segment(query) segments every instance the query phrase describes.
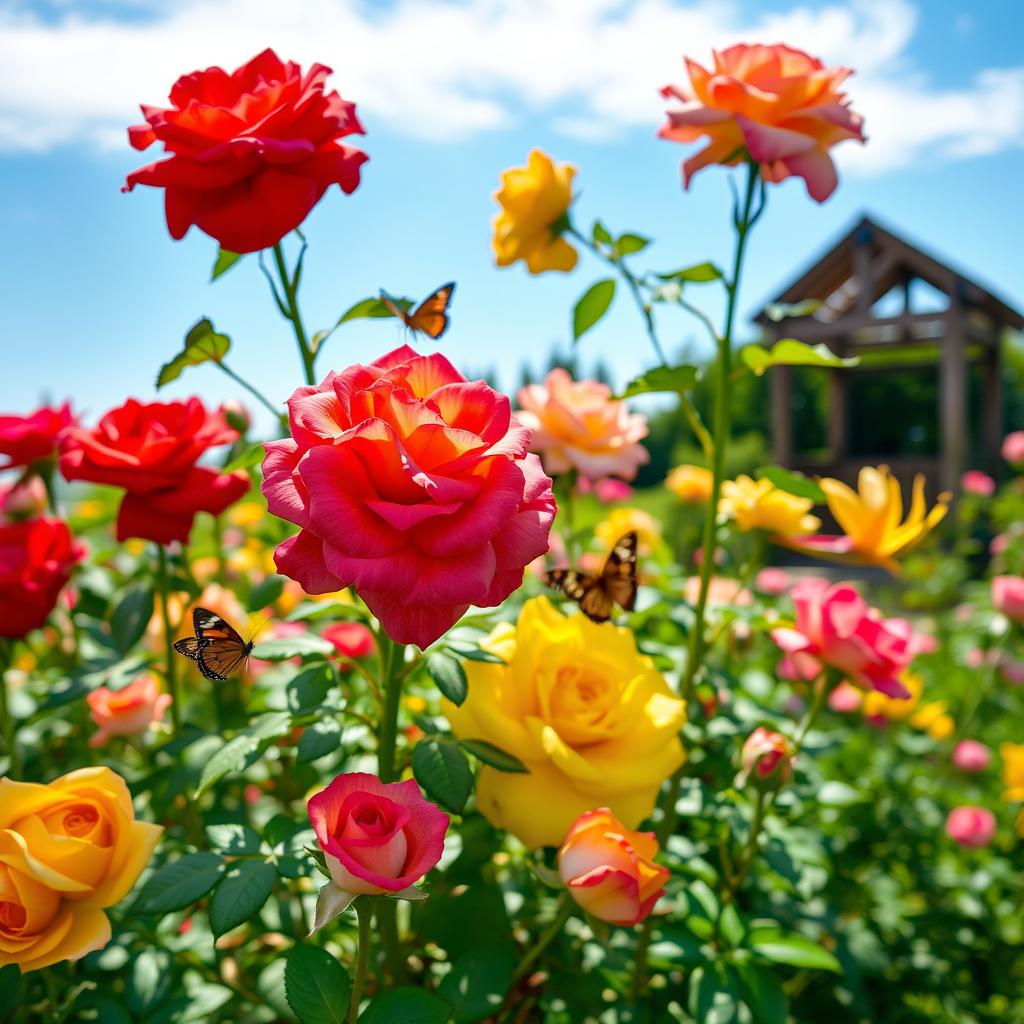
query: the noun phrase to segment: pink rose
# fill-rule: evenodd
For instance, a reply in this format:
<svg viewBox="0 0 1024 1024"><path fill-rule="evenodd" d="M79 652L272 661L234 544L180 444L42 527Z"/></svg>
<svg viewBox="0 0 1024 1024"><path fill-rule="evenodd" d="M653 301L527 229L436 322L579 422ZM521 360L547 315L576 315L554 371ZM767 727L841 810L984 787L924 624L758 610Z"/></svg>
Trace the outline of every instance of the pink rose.
<svg viewBox="0 0 1024 1024"><path fill-rule="evenodd" d="M792 775L795 753L793 745L784 735L763 727L757 727L743 744L741 755L742 770L736 782L740 785L752 785L759 788L775 789L787 783Z"/></svg>
<svg viewBox="0 0 1024 1024"><path fill-rule="evenodd" d="M870 608L852 585L843 583L832 585L822 579L803 580L793 588L792 596L796 612L795 628L775 628L770 634L776 644L792 658L812 658L818 663L840 670L855 684L866 689L875 689L888 696L905 699L911 695L898 677L913 659L912 632L909 622L901 619L884 619L878 611Z"/></svg>
<svg viewBox="0 0 1024 1024"><path fill-rule="evenodd" d="M991 758L991 753L988 747L976 740L964 739L957 744L952 755L952 760L955 766L962 771L970 773L978 773L986 770Z"/></svg>
<svg viewBox="0 0 1024 1024"><path fill-rule="evenodd" d="M592 482L587 477L580 477L577 483L577 490L579 494L593 493L599 502L603 504L611 504L630 500L634 493L634 489L624 481L613 477L605 477Z"/></svg>
<svg viewBox="0 0 1024 1024"><path fill-rule="evenodd" d="M985 497L991 497L996 491L996 481L986 473L976 470L972 470L965 473L961 479L961 488L964 493Z"/></svg>
<svg viewBox="0 0 1024 1024"><path fill-rule="evenodd" d="M1020 623L1024 622L1024 577L1005 575L993 577L991 584L992 602L996 609L1008 618L1015 622Z"/></svg>
<svg viewBox="0 0 1024 1024"><path fill-rule="evenodd" d="M966 653L965 658L965 666L976 669L981 667L985 664L986 656L984 651L978 648L973 648Z"/></svg>
<svg viewBox="0 0 1024 1024"><path fill-rule="evenodd" d="M1007 435L1004 439L1001 450L1002 456L1006 461L1014 465L1024 463L1024 431L1016 431Z"/></svg>
<svg viewBox="0 0 1024 1024"><path fill-rule="evenodd" d="M388 893L417 898L413 885L436 865L442 855L449 816L423 798L414 779L385 785L375 776L363 773L346 773L338 776L322 791L311 797L307 804L308 814L336 888L347 896Z"/></svg>
<svg viewBox="0 0 1024 1024"><path fill-rule="evenodd" d="M862 691L848 682L842 681L828 694L828 704L830 709L837 713L850 713L857 710L863 702L864 698Z"/></svg>
<svg viewBox="0 0 1024 1024"><path fill-rule="evenodd" d="M945 826L946 835L962 847L973 849L984 847L992 840L996 830L996 821L994 815L987 809L971 805L962 805L953 809L948 815Z"/></svg>
<svg viewBox="0 0 1024 1024"><path fill-rule="evenodd" d="M144 674L116 692L104 687L96 688L85 697L90 710L90 715L99 730L88 740L91 747L102 747L114 736L122 735L129 736L140 735L159 723L172 700L171 695L160 693L157 681L152 675Z"/></svg>
<svg viewBox="0 0 1024 1024"><path fill-rule="evenodd" d="M543 384L531 384L519 390L517 399L522 411L518 415L521 422L533 431L532 450L542 453L545 470L554 475L574 470L591 481L611 475L633 480L640 466L649 462L649 454L639 442L649 433L644 416L629 413L625 402L611 399L611 390L605 385L592 380L576 381L563 368L555 368L549 373Z"/></svg>
<svg viewBox="0 0 1024 1024"><path fill-rule="evenodd" d="M266 443L263 490L270 512L302 528L275 550L278 571L298 581L307 593L318 594L353 587L395 642L427 647L453 625L471 605L494 607L521 585L526 564L546 552L555 506L550 484L536 456L528 454L530 432L511 415L509 401L482 381L469 382L438 352L422 357L406 345L366 366L357 364L338 374L331 372L319 386L299 387L289 401L291 439Z"/></svg>
<svg viewBox="0 0 1024 1024"><path fill-rule="evenodd" d="M784 569L773 567L766 567L758 572L755 578L755 585L758 590L770 596L779 596L789 589L791 582L790 576Z"/></svg>
<svg viewBox="0 0 1024 1024"><path fill-rule="evenodd" d="M330 625L323 629L321 636L333 645L340 656L345 660L367 657L377 650L372 631L363 623L355 622L338 622Z"/></svg>

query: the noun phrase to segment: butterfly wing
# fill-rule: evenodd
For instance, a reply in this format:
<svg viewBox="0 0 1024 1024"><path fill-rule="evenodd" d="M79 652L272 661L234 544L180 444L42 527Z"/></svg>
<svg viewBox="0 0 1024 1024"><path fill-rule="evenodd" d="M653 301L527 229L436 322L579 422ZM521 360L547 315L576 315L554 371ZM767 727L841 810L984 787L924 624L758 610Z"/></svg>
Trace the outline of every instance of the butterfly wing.
<svg viewBox="0 0 1024 1024"><path fill-rule="evenodd" d="M405 326L410 327L410 318L407 312L399 306L397 302L390 296L382 290L380 294L380 300L394 317L402 322Z"/></svg>
<svg viewBox="0 0 1024 1024"><path fill-rule="evenodd" d="M245 643L235 634L236 639L220 638L205 638L201 641L197 659L197 663L201 673L208 679L222 682L241 671L253 648L253 642Z"/></svg>
<svg viewBox="0 0 1024 1024"><path fill-rule="evenodd" d="M441 337L449 326L448 307L455 289L455 282L449 282L436 290L429 296L410 314L404 318L409 329L425 334L435 340Z"/></svg>
<svg viewBox="0 0 1024 1024"><path fill-rule="evenodd" d="M199 640L208 640L226 639L244 647L245 643L239 633L217 613L197 606L193 611L193 623L196 636Z"/></svg>
<svg viewBox="0 0 1024 1024"><path fill-rule="evenodd" d="M601 577L601 588L611 600L627 611L634 610L637 594L636 567L638 540L636 531L630 531L617 541L602 570Z"/></svg>
<svg viewBox="0 0 1024 1024"><path fill-rule="evenodd" d="M562 592L565 596L579 605L582 612L595 622L605 622L610 618L613 607L603 589L601 580L596 576L573 569L560 569L550 571L545 574L545 582L550 586Z"/></svg>
<svg viewBox="0 0 1024 1024"><path fill-rule="evenodd" d="M196 636L192 636L174 642L173 647L176 652L191 660L197 661L201 645L200 639Z"/></svg>

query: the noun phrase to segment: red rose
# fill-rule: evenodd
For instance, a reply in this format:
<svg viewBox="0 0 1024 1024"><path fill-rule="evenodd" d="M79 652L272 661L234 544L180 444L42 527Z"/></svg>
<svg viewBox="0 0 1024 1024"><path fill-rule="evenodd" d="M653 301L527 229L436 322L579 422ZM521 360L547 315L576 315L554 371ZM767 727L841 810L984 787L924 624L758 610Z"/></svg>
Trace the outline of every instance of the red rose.
<svg viewBox="0 0 1024 1024"><path fill-rule="evenodd" d="M525 565L546 552L555 506L550 483L535 455L528 454L531 433L511 415L509 401L482 381L467 382L441 354L421 356L406 345L369 365L354 365L339 374L331 373L320 385L297 388L289 402L292 439L266 443L263 490L271 513L301 526L301 532L280 545L274 555L278 569L314 595L353 586L393 640L425 648L461 617L470 605L496 606L521 584Z"/></svg>
<svg viewBox="0 0 1024 1024"><path fill-rule="evenodd" d="M0 470L26 466L34 462L56 455L59 437L64 430L73 424L74 420L69 403L57 408L43 407L28 416L8 415L0 416L0 455L7 456L7 461L0 465Z"/></svg>
<svg viewBox="0 0 1024 1024"><path fill-rule="evenodd" d="M107 413L94 429L74 428L63 436L59 469L67 480L81 480L121 487L127 492L119 510L117 533L119 541L135 537L166 544L175 540L186 541L197 511L219 514L246 492L250 483L245 472L226 474L195 464L208 448L232 442L239 436L227 423L221 411L209 412L197 397L181 402L143 404L133 399Z"/></svg>
<svg viewBox="0 0 1024 1024"><path fill-rule="evenodd" d="M42 518L33 520L0 525L0 636L18 638L43 625L56 603L61 589L67 584L73 565L84 556L84 549L75 542L66 524L61 520Z"/></svg>
<svg viewBox="0 0 1024 1024"><path fill-rule="evenodd" d="M323 629L321 636L333 645L343 660L367 657L374 653L376 646L372 631L364 624L357 622L339 622L330 625Z"/></svg>
<svg viewBox="0 0 1024 1024"><path fill-rule="evenodd" d="M333 183L349 194L359 185L359 168L369 157L359 149L339 143L338 139L363 131L352 103L342 100L336 91L324 92L330 69L317 63L304 75L296 62L283 63L269 48L230 74L217 66L183 76L172 86L169 109L141 106L147 123L129 128L129 143L139 151L160 140L170 157L132 172L123 190L129 191L137 184L164 188L166 220L172 237L180 240L193 224L218 241L223 248L240 254L271 247L300 224Z"/></svg>

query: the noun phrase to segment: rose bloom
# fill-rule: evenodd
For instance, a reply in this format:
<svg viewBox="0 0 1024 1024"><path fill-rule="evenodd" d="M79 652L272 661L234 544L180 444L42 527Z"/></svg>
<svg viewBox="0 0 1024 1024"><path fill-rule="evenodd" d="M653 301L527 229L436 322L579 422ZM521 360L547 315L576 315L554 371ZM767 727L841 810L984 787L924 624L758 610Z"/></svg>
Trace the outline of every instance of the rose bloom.
<svg viewBox="0 0 1024 1024"><path fill-rule="evenodd" d="M712 471L703 467L687 464L682 464L671 470L666 478L665 487L682 502L697 504L709 502L712 493L713 475Z"/></svg>
<svg viewBox="0 0 1024 1024"><path fill-rule="evenodd" d="M602 478L592 482L585 477L580 477L576 483L576 489L578 494L593 494L601 504L612 504L630 500L634 493L633 487L621 480L611 477Z"/></svg>
<svg viewBox="0 0 1024 1024"><path fill-rule="evenodd" d="M99 729L90 739L89 744L93 747L103 747L114 735L134 736L142 734L160 723L172 699L169 694L161 694L156 678L146 673L118 691L113 691L104 686L87 693L86 700L90 710L90 716Z"/></svg>
<svg viewBox="0 0 1024 1024"><path fill-rule="evenodd" d="M1004 801L1009 802L1024 801L1024 744L1018 744L1006 742L1000 745L999 752L1003 763L1002 778L1006 789L1004 793Z"/></svg>
<svg viewBox="0 0 1024 1024"><path fill-rule="evenodd" d="M654 862L659 847L653 832L635 832L627 828L606 808L583 812L570 827L558 855L558 871L574 901L592 916L614 925L633 926L646 919L662 894L671 872Z"/></svg>
<svg viewBox="0 0 1024 1024"><path fill-rule="evenodd" d="M856 687L845 681L841 681L832 689L827 698L830 709L839 714L851 713L861 707L866 695Z"/></svg>
<svg viewBox="0 0 1024 1024"><path fill-rule="evenodd" d="M143 403L133 399L105 414L95 428L74 428L64 435L61 446L60 469L65 478L115 486L125 489L117 520L117 540L136 538L167 544L175 540L186 542L196 514L200 511L218 515L248 491L250 481L244 471L228 474L195 464L209 448L236 441L238 433L228 425L221 411L209 412L197 397L186 401Z"/></svg>
<svg viewBox="0 0 1024 1024"><path fill-rule="evenodd" d="M807 579L797 584L791 591L797 618L793 628L780 627L771 631L772 639L793 661L817 668L825 664L844 672L851 682L865 689L875 689L891 697L906 698L910 693L898 677L912 659L910 623L901 619L885 619L875 610L870 608L851 584L832 584L820 579Z"/></svg>
<svg viewBox="0 0 1024 1024"><path fill-rule="evenodd" d="M42 517L47 510L48 500L45 484L39 476L33 475L25 479L19 480L8 486L0 485L0 523L17 521Z"/></svg>
<svg viewBox="0 0 1024 1024"><path fill-rule="evenodd" d="M63 432L75 422L68 402L58 407L45 406L26 416L12 415L0 415L0 456L4 456L6 460L0 464L0 470L28 466L36 462L52 458L57 454L58 441Z"/></svg>
<svg viewBox="0 0 1024 1024"><path fill-rule="evenodd" d="M639 442L649 433L644 416L629 412L625 402L611 399L611 390L605 385L592 380L576 381L562 368L551 369L543 384L531 384L519 390L517 399L522 411L516 413L519 420L533 431L531 450L541 453L545 470L554 475L576 470L581 476L592 481L611 474L632 481L640 466L649 462L649 454Z"/></svg>
<svg viewBox="0 0 1024 1024"><path fill-rule="evenodd" d="M1024 463L1024 431L1016 431L1009 434L1004 438L1001 450L1002 457L1008 462L1015 465Z"/></svg>
<svg viewBox="0 0 1024 1024"><path fill-rule="evenodd" d="M953 764L962 771L970 773L979 773L984 771L989 765L991 758L991 752L987 746L975 740L965 739L956 744L952 756Z"/></svg>
<svg viewBox="0 0 1024 1024"><path fill-rule="evenodd" d="M953 809L948 815L945 826L946 835L961 846L970 849L982 848L990 843L996 832L996 821L992 812L984 808L971 805L962 805Z"/></svg>
<svg viewBox="0 0 1024 1024"><path fill-rule="evenodd" d="M310 798L307 804L308 814L336 888L348 899L358 895L387 893L401 897L419 898L413 885L436 865L442 855L449 816L423 798L415 780L385 784L375 776L363 773L346 773L338 776L323 790Z"/></svg>
<svg viewBox="0 0 1024 1024"><path fill-rule="evenodd" d="M508 169L501 176L501 187L493 196L502 208L493 221L493 246L498 266L507 266L523 259L530 274L539 274L549 270L571 271L579 260L577 252L564 237L564 222L573 199L572 184L576 169L568 164L556 164L549 156L535 148L529 154L527 166Z"/></svg>
<svg viewBox="0 0 1024 1024"><path fill-rule="evenodd" d="M597 524L594 529L595 539L609 552L621 537L634 530L638 535L638 549L641 554L649 554L661 545L660 523L653 516L639 509L628 507L619 507L610 510L606 518Z"/></svg>
<svg viewBox="0 0 1024 1024"><path fill-rule="evenodd" d="M321 636L333 645L340 656L346 660L367 657L374 653L376 646L372 632L365 624L358 622L340 622L330 624L322 630Z"/></svg>
<svg viewBox="0 0 1024 1024"><path fill-rule="evenodd" d="M147 863L163 828L135 820L131 796L123 779L106 767L89 767L66 774L45 785L0 779L0 966L15 963L25 972L81 957L106 945L112 935L105 909L125 898Z"/></svg>
<svg viewBox="0 0 1024 1024"><path fill-rule="evenodd" d="M511 414L509 401L482 381L467 382L440 353L421 356L405 345L369 365L353 365L340 374L330 373L319 386L298 388L289 401L292 438L266 443L263 490L270 512L301 527L301 532L280 545L274 553L278 571L298 581L307 593L317 594L353 586L394 642L429 646L472 606L496 606L521 585L525 566L548 550L548 534L556 510L550 484L536 455L528 454L529 432Z"/></svg>
<svg viewBox="0 0 1024 1024"><path fill-rule="evenodd" d="M678 735L686 710L649 659L638 652L633 631L607 623L598 625L580 614L564 616L545 596L526 601L516 626L502 622L480 646L503 659L503 663L464 662L470 693L460 708L444 699L441 706L458 738L485 740L516 755L529 768L527 773L506 773L482 764L477 775L477 807L494 826L510 831L530 848L560 845L570 825L583 812L602 802L631 829L651 814L662 782L685 760Z"/></svg>
<svg viewBox="0 0 1024 1024"><path fill-rule="evenodd" d="M683 163L684 183L687 188L695 172L711 164L737 165L748 157L758 164L764 180L777 183L791 176L803 178L810 196L820 203L829 198L839 182L829 150L839 142L850 139L863 142L862 118L851 110L841 86L852 70L845 68L826 68L821 61L786 45L735 45L713 53L714 66L710 71L687 57L690 87L669 85L662 89L663 96L679 100L682 105L668 112L668 121L658 134L663 138L687 144L706 136L710 144Z"/></svg>
<svg viewBox="0 0 1024 1024"><path fill-rule="evenodd" d="M146 123L129 128L129 141L135 149L142 150L160 141L169 157L138 169L127 177L125 192L140 184L165 189L165 210L168 229L174 239L182 238L193 223L231 252L246 253L270 247L299 226L333 183L349 194L356 189L366 154L339 141L349 135L364 133L352 104L324 86L331 69L316 63L304 75L298 63L284 62L269 48L229 74L217 66L180 77L170 91L170 108L141 107Z"/></svg>
<svg viewBox="0 0 1024 1024"><path fill-rule="evenodd" d="M66 524L58 519L40 518L0 525L0 637L19 638L44 624L57 602L60 592L69 580L73 566L85 556L84 548L74 540Z"/></svg>
<svg viewBox="0 0 1024 1024"><path fill-rule="evenodd" d="M757 727L743 743L741 754L741 773L737 782L741 785L751 785L757 788L774 789L786 784L792 776L795 753L794 745L782 734L764 727Z"/></svg>
<svg viewBox="0 0 1024 1024"><path fill-rule="evenodd" d="M924 492L925 480L922 474L915 475L910 510L903 520L903 502L900 484L885 466L875 467L865 466L859 471L857 492L841 481L831 478L823 478L818 481L826 495L829 510L846 534L839 536L818 535L796 538L780 538L780 542L793 549L809 555L841 562L877 565L896 575L900 572L897 558L913 550L946 515L951 496L947 493L940 494L934 507L927 513Z"/></svg>
<svg viewBox="0 0 1024 1024"><path fill-rule="evenodd" d="M789 575L784 569L775 567L766 567L758 572L755 578L755 585L758 590L770 596L780 596L788 590L791 585L792 581Z"/></svg>
<svg viewBox="0 0 1024 1024"><path fill-rule="evenodd" d="M965 473L961 479L961 489L966 493L984 497L991 497L996 491L996 481L986 473L976 470L972 470Z"/></svg>
<svg viewBox="0 0 1024 1024"><path fill-rule="evenodd" d="M821 526L820 519L808 513L813 506L813 500L793 495L778 488L768 479L755 480L745 475L740 475L736 479L723 481L718 513L734 521L741 531L763 530L783 536L800 536L813 533Z"/></svg>
<svg viewBox="0 0 1024 1024"><path fill-rule="evenodd" d="M994 608L1015 623L1024 623L1024 577L1005 575L993 577L991 584L991 594Z"/></svg>

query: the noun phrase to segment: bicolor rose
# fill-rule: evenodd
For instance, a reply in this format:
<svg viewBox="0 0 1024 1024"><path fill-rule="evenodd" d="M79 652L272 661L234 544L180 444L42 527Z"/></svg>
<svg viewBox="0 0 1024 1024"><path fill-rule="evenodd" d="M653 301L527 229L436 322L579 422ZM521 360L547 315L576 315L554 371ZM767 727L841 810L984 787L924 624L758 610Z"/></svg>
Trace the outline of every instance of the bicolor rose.
<svg viewBox="0 0 1024 1024"><path fill-rule="evenodd" d="M741 754L741 773L737 780L740 785L749 785L763 789L776 789L788 782L792 775L795 756L794 746L789 739L777 732L763 727L757 727L743 743Z"/></svg>

